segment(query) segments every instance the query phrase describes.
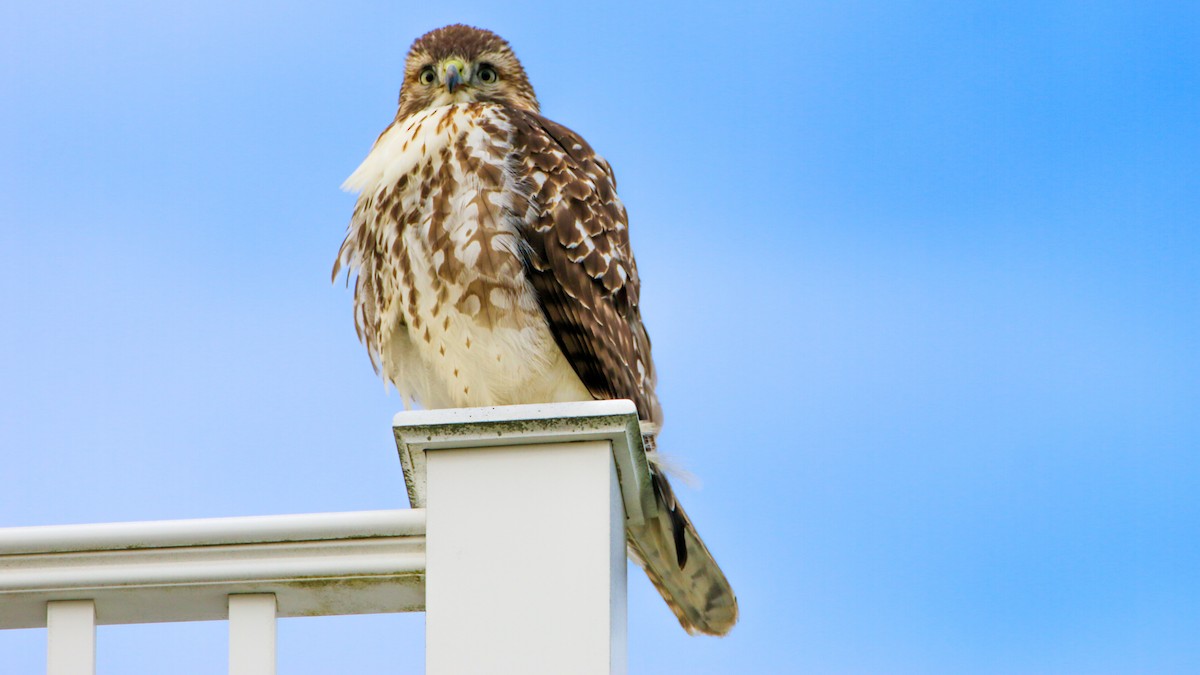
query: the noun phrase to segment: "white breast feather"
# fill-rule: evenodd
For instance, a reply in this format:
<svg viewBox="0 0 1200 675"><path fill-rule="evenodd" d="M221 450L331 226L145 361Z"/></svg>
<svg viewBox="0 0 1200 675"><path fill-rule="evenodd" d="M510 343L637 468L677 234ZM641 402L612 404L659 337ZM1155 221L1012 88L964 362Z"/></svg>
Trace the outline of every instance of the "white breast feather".
<svg viewBox="0 0 1200 675"><path fill-rule="evenodd" d="M368 193L384 185L389 185L414 169L428 156L435 157L451 140L450 133L437 131L438 124L445 116L461 106L449 106L421 111L408 119L390 127L381 135L364 161L342 184L342 189L351 192Z"/></svg>

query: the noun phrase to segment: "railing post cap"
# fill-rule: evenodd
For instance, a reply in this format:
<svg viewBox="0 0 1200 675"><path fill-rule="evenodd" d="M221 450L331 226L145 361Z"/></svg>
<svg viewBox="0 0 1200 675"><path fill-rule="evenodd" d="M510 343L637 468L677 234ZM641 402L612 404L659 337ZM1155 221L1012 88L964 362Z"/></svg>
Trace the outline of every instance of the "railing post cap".
<svg viewBox="0 0 1200 675"><path fill-rule="evenodd" d="M426 453L443 449L466 449L597 440L605 440L611 443L627 521L635 526L657 513L636 405L627 400L594 401L450 409L404 411L395 415L393 427L411 505L415 508L425 508L426 484Z"/></svg>

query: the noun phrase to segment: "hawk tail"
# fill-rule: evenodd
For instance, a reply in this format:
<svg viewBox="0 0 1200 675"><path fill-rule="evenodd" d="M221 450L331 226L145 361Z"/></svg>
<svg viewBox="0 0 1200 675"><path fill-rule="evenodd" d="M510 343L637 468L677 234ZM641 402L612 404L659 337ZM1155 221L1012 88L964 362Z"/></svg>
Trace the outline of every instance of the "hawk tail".
<svg viewBox="0 0 1200 675"><path fill-rule="evenodd" d="M701 540L694 526L674 496L666 477L657 466L651 464L652 480L659 513L638 526L630 526L628 533L629 554L643 569L688 634L726 635L738 619L737 599L731 586L713 557Z"/></svg>

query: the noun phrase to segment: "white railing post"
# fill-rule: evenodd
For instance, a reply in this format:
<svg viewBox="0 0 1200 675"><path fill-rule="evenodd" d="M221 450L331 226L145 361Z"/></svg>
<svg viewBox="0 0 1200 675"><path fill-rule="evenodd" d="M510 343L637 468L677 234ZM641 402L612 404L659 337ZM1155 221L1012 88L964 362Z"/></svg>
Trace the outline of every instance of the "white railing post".
<svg viewBox="0 0 1200 675"><path fill-rule="evenodd" d="M228 597L229 622L229 675L276 675L276 598L274 594L235 594Z"/></svg>
<svg viewBox="0 0 1200 675"><path fill-rule="evenodd" d="M615 664L624 662L624 622L625 572L624 515L608 442L593 442L429 452L427 459L428 520L427 524L426 621L428 675L566 673L577 675L609 675Z"/></svg>
<svg viewBox="0 0 1200 675"><path fill-rule="evenodd" d="M46 619L48 631L47 675L95 675L96 634L95 605L92 600L49 601L46 606Z"/></svg>
<svg viewBox="0 0 1200 675"><path fill-rule="evenodd" d="M395 431L413 505L426 507L426 672L430 675L525 675L548 673L607 675L626 672L626 518L645 518L648 477L636 412L628 400L460 410L413 411L396 415Z"/></svg>

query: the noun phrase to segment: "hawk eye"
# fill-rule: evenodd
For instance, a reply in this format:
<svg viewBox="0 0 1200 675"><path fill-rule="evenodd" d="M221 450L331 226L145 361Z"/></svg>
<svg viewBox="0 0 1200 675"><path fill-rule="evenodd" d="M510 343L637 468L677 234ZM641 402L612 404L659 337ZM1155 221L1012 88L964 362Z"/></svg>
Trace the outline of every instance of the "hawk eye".
<svg viewBox="0 0 1200 675"><path fill-rule="evenodd" d="M421 70L419 77L420 84L431 85L436 81L436 74L434 68L431 66L427 66Z"/></svg>
<svg viewBox="0 0 1200 675"><path fill-rule="evenodd" d="M491 65L487 64L483 64L479 67L478 74L480 81L486 84L495 83L499 78L497 73Z"/></svg>

